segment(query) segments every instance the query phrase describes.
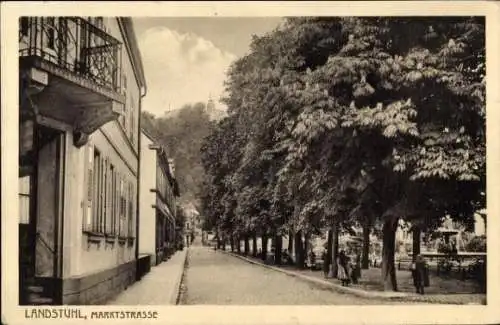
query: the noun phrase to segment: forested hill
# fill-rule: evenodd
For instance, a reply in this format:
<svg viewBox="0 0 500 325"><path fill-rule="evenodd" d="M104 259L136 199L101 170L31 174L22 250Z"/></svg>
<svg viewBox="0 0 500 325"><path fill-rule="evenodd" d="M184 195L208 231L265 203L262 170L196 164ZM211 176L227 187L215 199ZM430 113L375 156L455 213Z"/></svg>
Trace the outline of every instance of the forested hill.
<svg viewBox="0 0 500 325"><path fill-rule="evenodd" d="M180 187L181 195L181 201L185 203L190 202L196 205L200 186L204 177L204 173L200 158L200 148L203 140L209 133L210 125L216 122L211 122L209 116L206 112L205 103L197 103L192 105L185 105L175 114L166 115L162 117L157 117L146 111L142 112L142 118L141 123L142 127L153 136L158 143L164 146L167 152L169 157L175 159L176 176Z"/></svg>

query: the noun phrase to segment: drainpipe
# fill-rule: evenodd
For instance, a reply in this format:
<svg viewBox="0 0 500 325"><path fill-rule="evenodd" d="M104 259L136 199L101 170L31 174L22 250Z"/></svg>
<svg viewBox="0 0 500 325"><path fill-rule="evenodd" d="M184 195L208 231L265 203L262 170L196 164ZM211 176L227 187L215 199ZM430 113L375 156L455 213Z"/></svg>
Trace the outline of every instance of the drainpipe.
<svg viewBox="0 0 500 325"><path fill-rule="evenodd" d="M138 159L137 180L136 203L136 245L135 249L136 267L136 280L140 280L139 272L140 270L139 254L140 220L139 213L140 215L140 184L141 178L140 180L141 174L141 138L142 102L143 98L147 95L147 89L145 85L143 91L140 96L139 101L138 113L139 117L138 122L138 133L137 137L138 141Z"/></svg>

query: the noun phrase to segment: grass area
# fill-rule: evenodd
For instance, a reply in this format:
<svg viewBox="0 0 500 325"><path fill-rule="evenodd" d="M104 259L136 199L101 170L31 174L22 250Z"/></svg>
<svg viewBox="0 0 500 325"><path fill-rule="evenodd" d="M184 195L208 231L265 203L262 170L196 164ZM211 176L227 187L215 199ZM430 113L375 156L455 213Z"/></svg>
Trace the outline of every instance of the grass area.
<svg viewBox="0 0 500 325"><path fill-rule="evenodd" d="M470 279L463 280L456 274L445 275L441 274L438 276L431 266L430 275L430 286L425 289L427 294L485 294L484 289L476 280ZM361 277L356 285L351 284L351 287L371 291L385 291L381 279L381 269L377 267L376 268L364 269L362 271ZM396 274L398 286L398 291L411 293L415 292L411 272L406 269L397 270ZM323 271L319 270L312 270L308 269L298 270L295 266L283 265L278 267L299 272L311 276L324 279ZM326 279L337 284L337 279ZM264 262L262 260L247 256L260 262ZM269 261L265 264L270 264Z"/></svg>
<svg viewBox="0 0 500 325"><path fill-rule="evenodd" d="M430 286L425 289L427 294L474 294L483 293L480 285L475 280L460 280L450 276L436 275L431 272L430 277ZM350 286L365 290L376 291L383 291L384 289L381 280L381 268L371 268L367 270L362 270L362 274L358 284ZM398 291L405 292L414 292L415 290L410 270L397 270L396 274L398 286ZM314 276L323 277L323 272L304 270L302 272L310 274ZM333 281L337 280L331 279Z"/></svg>

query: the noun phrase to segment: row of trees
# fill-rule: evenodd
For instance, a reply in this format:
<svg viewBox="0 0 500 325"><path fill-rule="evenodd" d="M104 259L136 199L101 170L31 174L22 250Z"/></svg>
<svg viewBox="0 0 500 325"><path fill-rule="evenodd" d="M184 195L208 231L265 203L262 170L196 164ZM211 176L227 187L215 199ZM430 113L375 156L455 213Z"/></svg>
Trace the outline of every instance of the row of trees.
<svg viewBox="0 0 500 325"><path fill-rule="evenodd" d="M202 148L202 161L206 174L201 195L206 228L215 228L221 237L237 240L245 239L245 251L251 238L262 237L264 254L268 238L274 238L277 255L282 249L281 235L287 234L294 238L298 265L303 265L305 251L303 239L328 226L328 255L336 261L339 233L354 224L362 226L367 239L375 224L380 224L383 241L382 258L382 280L386 290L397 290L394 262L395 232L400 219L411 222L418 248L419 232L436 226L447 213L465 224L473 223L473 212L485 206L485 19L473 17L291 18L271 33L253 39L250 53L235 62L228 73L226 103L229 115L212 129ZM366 263L369 243L366 239L363 255ZM336 265L333 261L333 277L336 273Z"/></svg>

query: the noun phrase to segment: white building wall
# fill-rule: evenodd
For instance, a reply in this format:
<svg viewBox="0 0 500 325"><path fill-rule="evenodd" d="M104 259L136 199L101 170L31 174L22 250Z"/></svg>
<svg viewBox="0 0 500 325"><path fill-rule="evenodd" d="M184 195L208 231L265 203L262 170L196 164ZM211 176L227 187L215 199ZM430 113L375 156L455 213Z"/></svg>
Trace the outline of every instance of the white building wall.
<svg viewBox="0 0 500 325"><path fill-rule="evenodd" d="M126 263L135 259L135 246L137 242L121 244L116 240L114 244L107 243L104 239L98 244L88 242L87 236L83 231L83 220L87 197L86 196L86 160L85 151L87 147L77 148L73 145L72 132L67 132L66 151L66 170L64 212L63 257L63 277L69 277L90 274ZM134 110L135 124L135 130L134 143L129 143L128 132L124 130L117 120L108 123L89 136L89 144L95 145L102 154L110 159L116 170L137 188L138 157L137 150L138 141L137 137L139 110L140 90L132 68L132 64L124 43L124 39L119 28L116 18L107 18L104 23L108 32L123 43L122 50L122 73L127 76L127 109ZM134 220L136 214L134 206Z"/></svg>
<svg viewBox="0 0 500 325"><path fill-rule="evenodd" d="M122 42L122 71L126 76L127 82L127 86L126 90L127 94L127 109L134 111L134 115L136 119L135 128L135 137L133 146L137 152L138 142L137 136L138 128L139 107L140 95L140 91L139 86L134 74L132 67L132 63L127 51L124 40L124 38L121 33L118 23L117 18L113 18L109 17L104 19L104 24L107 32L113 36L121 42Z"/></svg>
<svg viewBox="0 0 500 325"><path fill-rule="evenodd" d="M73 144L73 139L72 132L66 132L66 163L65 167L66 171L65 189L64 193L65 197L64 208L63 255L63 277L67 277L80 274L81 262L82 237L83 207L85 201L84 192L84 185L85 181L84 176L85 171L84 158L84 153L85 147L81 148L76 148Z"/></svg>
<svg viewBox="0 0 500 325"><path fill-rule="evenodd" d="M140 200L139 204L140 208L139 216L140 220L139 231L139 250L140 254L152 254L151 261L154 264L156 255L155 249L156 233L156 212L152 205L156 203L156 194L150 190L156 188L156 175L157 155L155 150L149 149L149 145L153 144L152 140L141 132L141 158L140 163L141 167L140 182Z"/></svg>

